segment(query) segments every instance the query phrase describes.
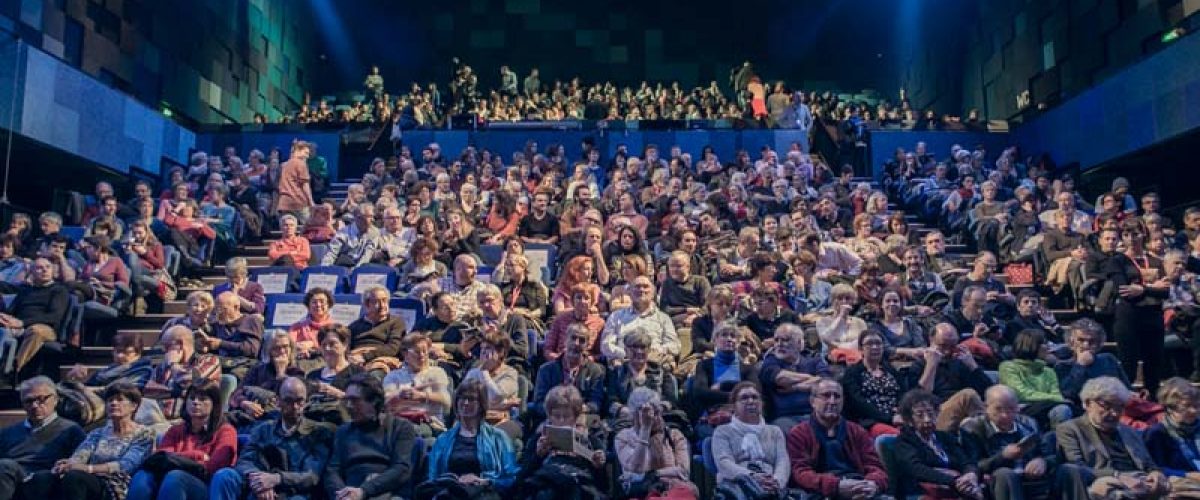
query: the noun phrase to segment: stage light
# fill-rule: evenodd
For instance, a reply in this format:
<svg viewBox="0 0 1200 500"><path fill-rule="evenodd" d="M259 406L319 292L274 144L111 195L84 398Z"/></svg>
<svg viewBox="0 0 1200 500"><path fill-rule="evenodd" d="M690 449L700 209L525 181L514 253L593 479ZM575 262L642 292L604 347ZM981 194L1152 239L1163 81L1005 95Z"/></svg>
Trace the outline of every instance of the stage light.
<svg viewBox="0 0 1200 500"><path fill-rule="evenodd" d="M1163 34L1160 40L1164 44L1173 42L1177 40L1186 33L1185 29L1181 27L1167 31Z"/></svg>

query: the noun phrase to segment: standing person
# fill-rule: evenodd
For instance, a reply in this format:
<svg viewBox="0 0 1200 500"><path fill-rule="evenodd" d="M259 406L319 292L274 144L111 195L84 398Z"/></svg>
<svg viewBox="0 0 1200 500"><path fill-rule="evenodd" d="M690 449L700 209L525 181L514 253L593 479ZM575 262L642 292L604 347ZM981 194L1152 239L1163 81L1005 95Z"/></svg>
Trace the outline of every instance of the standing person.
<svg viewBox="0 0 1200 500"><path fill-rule="evenodd" d="M307 162L311 152L311 145L304 141L295 141L292 146L291 154L287 162L283 163L278 186L278 198L276 210L280 213L289 213L297 217L301 221L307 221L309 214L309 209L315 204Z"/></svg>

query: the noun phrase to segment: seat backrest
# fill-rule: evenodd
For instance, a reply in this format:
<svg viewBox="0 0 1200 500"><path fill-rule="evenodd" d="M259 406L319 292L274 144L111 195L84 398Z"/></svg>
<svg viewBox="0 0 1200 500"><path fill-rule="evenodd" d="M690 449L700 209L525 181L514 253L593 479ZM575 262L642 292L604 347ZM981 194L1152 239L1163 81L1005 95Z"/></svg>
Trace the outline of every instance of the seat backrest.
<svg viewBox="0 0 1200 500"><path fill-rule="evenodd" d="M249 278L263 287L265 294L273 294L288 293L293 278L299 273L295 268L286 266L275 266L269 267L250 269Z"/></svg>
<svg viewBox="0 0 1200 500"><path fill-rule="evenodd" d="M304 304L304 294L286 293L269 295L266 299L266 315L263 322L266 328L286 328L304 319L308 312Z"/></svg>
<svg viewBox="0 0 1200 500"><path fill-rule="evenodd" d="M421 321L426 317L425 306L422 301L414 298L394 298L389 301L390 315L401 317L405 323L407 332L411 332L416 324Z"/></svg>
<svg viewBox="0 0 1200 500"><path fill-rule="evenodd" d="M526 246L525 253L531 269L541 269L543 282L547 284L552 283L554 278L553 274L557 267L557 257L558 249L556 245L530 243Z"/></svg>
<svg viewBox="0 0 1200 500"><path fill-rule="evenodd" d="M492 283L492 275L494 274L495 268L491 266L480 266L477 268L476 279L483 283Z"/></svg>
<svg viewBox="0 0 1200 500"><path fill-rule="evenodd" d="M393 268L389 266L380 264L368 264L355 268L350 277L350 291L356 294L362 294L368 289L374 286L382 286L386 288L390 291L395 289L399 278L398 272Z"/></svg>
<svg viewBox="0 0 1200 500"><path fill-rule="evenodd" d="M878 453L889 478L889 488L890 492L893 496L899 498L905 496L911 492L907 491L912 482L901 477L901 469L895 455L894 449L897 438L894 436L888 436L884 435L875 440L875 445Z"/></svg>
<svg viewBox="0 0 1200 500"><path fill-rule="evenodd" d="M305 269L301 274L300 292L306 293L311 290L319 287L330 291L335 294L341 293L344 289L344 284L349 274L346 268L338 266L313 266Z"/></svg>
<svg viewBox="0 0 1200 500"><path fill-rule="evenodd" d="M484 244L479 246L479 255L482 260L484 265L493 266L498 266L502 257L505 248L501 245Z"/></svg>
<svg viewBox="0 0 1200 500"><path fill-rule="evenodd" d="M336 323L343 325L348 325L361 317L363 312L362 301L362 296L357 294L337 294L334 298L335 303L330 310L330 315Z"/></svg>
<svg viewBox="0 0 1200 500"><path fill-rule="evenodd" d="M59 233L69 238L72 242L76 243L83 239L86 232L86 228L82 226L61 226Z"/></svg>
<svg viewBox="0 0 1200 500"><path fill-rule="evenodd" d="M309 263L312 265L320 265L322 258L329 251L329 244L316 244L310 245L310 258Z"/></svg>
<svg viewBox="0 0 1200 500"><path fill-rule="evenodd" d="M717 474L717 465L712 450L712 437L705 437L701 444L703 464L704 464L705 470L712 474Z"/></svg>

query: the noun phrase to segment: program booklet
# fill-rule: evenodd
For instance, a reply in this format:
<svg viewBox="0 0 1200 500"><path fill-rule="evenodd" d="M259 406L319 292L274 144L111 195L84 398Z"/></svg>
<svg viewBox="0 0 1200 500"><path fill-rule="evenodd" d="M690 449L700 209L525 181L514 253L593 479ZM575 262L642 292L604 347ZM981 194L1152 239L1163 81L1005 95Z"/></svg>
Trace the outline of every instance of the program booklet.
<svg viewBox="0 0 1200 500"><path fill-rule="evenodd" d="M547 425L545 428L547 437L553 450L575 454L581 457L590 458L592 453L586 443L587 439L586 434L577 431L572 427L562 427Z"/></svg>

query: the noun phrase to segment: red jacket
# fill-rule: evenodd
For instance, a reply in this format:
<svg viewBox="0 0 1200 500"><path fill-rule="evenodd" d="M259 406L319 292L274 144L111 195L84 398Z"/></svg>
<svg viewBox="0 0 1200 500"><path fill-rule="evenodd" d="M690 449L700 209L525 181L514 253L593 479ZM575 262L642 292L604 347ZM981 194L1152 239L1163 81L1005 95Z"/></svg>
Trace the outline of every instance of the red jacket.
<svg viewBox="0 0 1200 500"><path fill-rule="evenodd" d="M209 442L200 442L198 435L188 433L183 422L173 426L163 435L158 450L173 453L197 461L204 465L210 477L222 468L232 466L236 463L238 439L236 430L229 423L222 423Z"/></svg>
<svg viewBox="0 0 1200 500"><path fill-rule="evenodd" d="M806 420L793 427L787 436L787 449L791 464L791 482L802 489L832 498L836 496L840 477L834 474L821 472L814 468L820 461L821 449L811 423ZM847 438L844 444L844 451L847 458L858 472L877 485L880 492L887 492L887 476L880 458L874 448L874 440L864 428L853 422L843 419L846 425Z"/></svg>

